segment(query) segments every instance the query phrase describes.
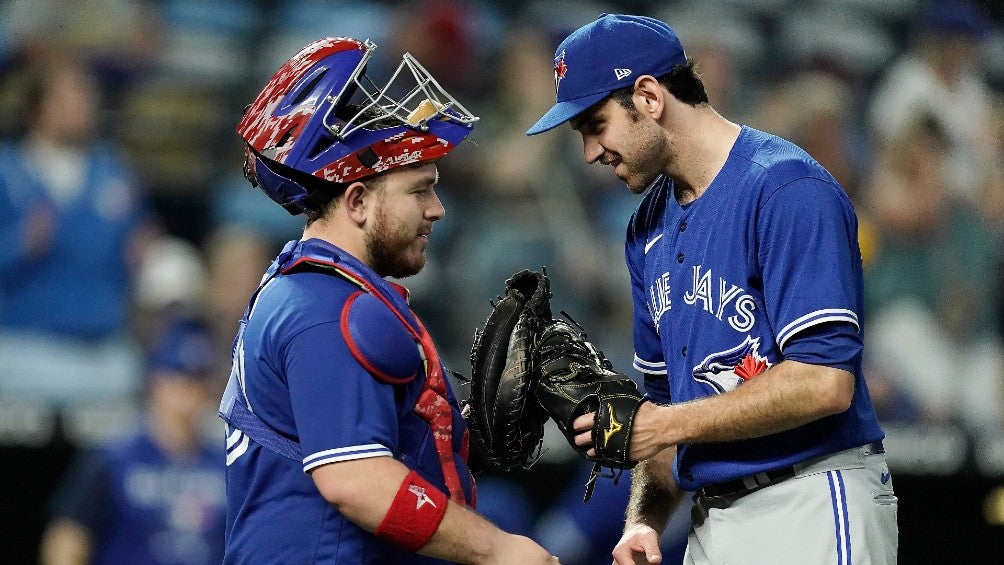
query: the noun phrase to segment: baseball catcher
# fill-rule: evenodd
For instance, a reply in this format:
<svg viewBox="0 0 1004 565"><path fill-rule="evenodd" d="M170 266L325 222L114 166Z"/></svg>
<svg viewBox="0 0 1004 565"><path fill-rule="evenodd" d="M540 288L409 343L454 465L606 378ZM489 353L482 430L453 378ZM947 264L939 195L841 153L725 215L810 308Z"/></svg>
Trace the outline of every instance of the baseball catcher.
<svg viewBox="0 0 1004 565"><path fill-rule="evenodd" d="M476 331L471 357L472 367L471 397L468 401L468 422L475 448L485 460L498 469L530 468L539 457L544 422L550 416L572 447L596 464L586 488L585 500L589 499L597 476L619 477L619 473L603 475L602 468L606 467L620 471L636 465L628 457L632 425L639 406L645 401L633 380L614 371L608 359L587 340L585 330L566 315L569 321L551 319L549 281L545 274L522 270L506 281L505 294L495 303L483 329ZM577 417L588 412L597 413L590 447L575 446L573 422ZM587 455L591 447L596 456Z"/></svg>

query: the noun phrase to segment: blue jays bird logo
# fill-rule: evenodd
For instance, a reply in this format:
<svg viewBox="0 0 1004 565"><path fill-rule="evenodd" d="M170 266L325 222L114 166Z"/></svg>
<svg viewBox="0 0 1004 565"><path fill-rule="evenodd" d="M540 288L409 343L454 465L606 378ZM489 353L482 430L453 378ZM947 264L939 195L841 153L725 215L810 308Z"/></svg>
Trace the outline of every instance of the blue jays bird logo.
<svg viewBox="0 0 1004 565"><path fill-rule="evenodd" d="M710 385L719 393L729 392L747 380L763 372L772 365L766 357L759 355L760 338L747 335L744 341L736 347L709 355L698 365L693 368L692 374L696 380Z"/></svg>
<svg viewBox="0 0 1004 565"><path fill-rule="evenodd" d="M554 71L555 89L557 93L560 82L564 77L568 67L567 66L564 61L565 51L562 51L560 55L554 59Z"/></svg>

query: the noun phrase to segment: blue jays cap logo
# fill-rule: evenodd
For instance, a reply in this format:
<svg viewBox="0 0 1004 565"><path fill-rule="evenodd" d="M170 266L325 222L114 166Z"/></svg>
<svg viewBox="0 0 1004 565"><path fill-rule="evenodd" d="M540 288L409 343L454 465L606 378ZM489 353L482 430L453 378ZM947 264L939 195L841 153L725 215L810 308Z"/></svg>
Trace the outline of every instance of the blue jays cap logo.
<svg viewBox="0 0 1004 565"><path fill-rule="evenodd" d="M766 358L758 353L760 337L746 336L745 340L737 346L727 350L709 355L698 365L693 368L692 374L696 380L710 385L719 393L729 392L747 380L763 372L772 365Z"/></svg>
<svg viewBox="0 0 1004 565"><path fill-rule="evenodd" d="M564 78L568 68L564 61L565 55L564 49L559 56L554 59L554 75L556 95L561 80Z"/></svg>

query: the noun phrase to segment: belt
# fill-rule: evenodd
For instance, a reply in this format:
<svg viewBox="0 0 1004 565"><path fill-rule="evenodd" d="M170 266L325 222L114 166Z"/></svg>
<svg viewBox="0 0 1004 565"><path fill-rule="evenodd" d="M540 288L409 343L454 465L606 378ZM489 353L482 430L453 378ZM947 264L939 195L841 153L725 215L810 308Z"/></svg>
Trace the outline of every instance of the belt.
<svg viewBox="0 0 1004 565"><path fill-rule="evenodd" d="M765 487L773 485L794 477L808 465L804 462L795 465L767 471L724 482L707 485L697 490L697 495L703 498L727 496L738 498ZM882 441L877 441L859 447L865 455L885 453Z"/></svg>

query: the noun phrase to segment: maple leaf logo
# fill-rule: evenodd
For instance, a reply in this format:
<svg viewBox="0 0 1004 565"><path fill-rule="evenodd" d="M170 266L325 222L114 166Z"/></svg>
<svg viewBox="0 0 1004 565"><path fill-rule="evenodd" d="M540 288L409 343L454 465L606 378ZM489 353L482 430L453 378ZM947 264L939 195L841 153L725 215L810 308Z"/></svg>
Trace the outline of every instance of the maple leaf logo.
<svg viewBox="0 0 1004 565"><path fill-rule="evenodd" d="M749 380L753 377L762 373L767 369L767 363L765 359L756 357L751 354L747 354L735 368L733 372L745 381Z"/></svg>
<svg viewBox="0 0 1004 565"><path fill-rule="evenodd" d="M554 61L554 70L555 88L557 92L561 79L563 79L566 73L568 68L564 61L565 53L563 50L562 52Z"/></svg>

